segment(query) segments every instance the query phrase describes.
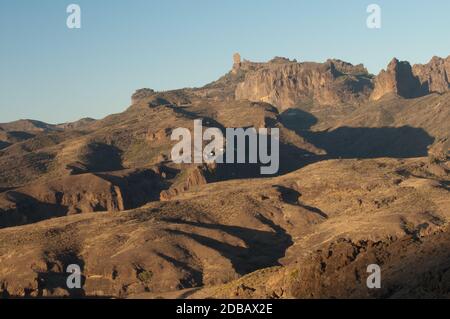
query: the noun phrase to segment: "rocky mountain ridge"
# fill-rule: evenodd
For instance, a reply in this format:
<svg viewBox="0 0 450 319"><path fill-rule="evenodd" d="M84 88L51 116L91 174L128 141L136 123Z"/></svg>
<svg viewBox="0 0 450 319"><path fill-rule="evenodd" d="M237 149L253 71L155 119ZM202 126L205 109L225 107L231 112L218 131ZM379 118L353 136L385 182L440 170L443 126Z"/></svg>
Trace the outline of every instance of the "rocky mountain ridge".
<svg viewBox="0 0 450 319"><path fill-rule="evenodd" d="M366 103L368 99L378 100L387 95L394 94L404 98L413 98L435 93L443 94L450 90L450 56L445 59L437 57L433 57L428 64L417 64L412 66L406 61L400 61L395 58L389 63L386 69L381 71L377 76L370 75L363 65L354 65L338 60L328 60L324 63L304 62L300 63L283 58L276 58L266 63L257 64L245 61L241 63L235 63L233 69L234 74L242 69L245 73L244 80L238 84L235 93L236 99L245 99L270 103L282 109L313 103L321 105L352 104Z"/></svg>
<svg viewBox="0 0 450 319"><path fill-rule="evenodd" d="M450 131L450 93L448 89L448 59L434 58L429 64L413 66L395 59L377 76L370 75L362 65L355 66L339 60L329 60L324 63L298 62L278 57L266 63L250 62L235 55L231 72L203 87L160 92L141 88L131 97L131 105L123 112L98 120L88 120L56 126L34 121L21 121L0 126L0 177L0 296L26 297L97 296L120 298L139 296L147 298L172 297L267 298L448 296L450 269L448 250L449 241ZM245 164L189 165L175 164L170 159L172 131L177 127L192 128L194 119L201 119L205 127L228 128L268 127L280 129L280 172L274 176L261 178L258 166ZM389 270L384 275L385 288L377 292L367 291L363 277L367 263L378 263ZM84 288L74 292L65 288L65 267L73 262L82 265Z"/></svg>
<svg viewBox="0 0 450 319"><path fill-rule="evenodd" d="M442 94L448 92L450 88L450 56L445 59L437 57L433 57L429 63L425 64L418 64L411 66L409 62L393 59L388 66L387 69L382 71L375 79L375 87L370 99L377 100L387 94L392 93L405 98L411 98L423 96L434 93L438 93Z"/></svg>

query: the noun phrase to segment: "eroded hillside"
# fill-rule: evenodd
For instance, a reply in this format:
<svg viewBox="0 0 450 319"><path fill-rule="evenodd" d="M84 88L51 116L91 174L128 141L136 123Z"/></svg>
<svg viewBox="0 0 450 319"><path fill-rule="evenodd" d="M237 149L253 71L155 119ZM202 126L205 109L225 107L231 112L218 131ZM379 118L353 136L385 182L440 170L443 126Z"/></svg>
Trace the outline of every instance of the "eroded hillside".
<svg viewBox="0 0 450 319"><path fill-rule="evenodd" d="M448 297L450 278L449 232L448 223L450 210L449 177L450 99L448 88L448 59L433 58L429 64L413 66L395 59L377 76L370 75L362 65L354 66L338 59L323 63L298 62L278 57L266 63L243 61L237 55L231 72L203 87L161 92L142 88L133 94L130 105L125 111L100 120L84 119L77 122L54 125L29 120L0 124L0 296L68 296L222 298L397 297ZM236 164L176 164L171 161L172 131L180 127L192 129L195 119L202 119L204 127L229 128L267 127L280 129L280 170L276 176L261 178L258 165ZM375 262L385 269L383 290L372 292L365 285L365 266ZM81 290L68 290L65 285L65 268L72 263L82 265L84 282Z"/></svg>

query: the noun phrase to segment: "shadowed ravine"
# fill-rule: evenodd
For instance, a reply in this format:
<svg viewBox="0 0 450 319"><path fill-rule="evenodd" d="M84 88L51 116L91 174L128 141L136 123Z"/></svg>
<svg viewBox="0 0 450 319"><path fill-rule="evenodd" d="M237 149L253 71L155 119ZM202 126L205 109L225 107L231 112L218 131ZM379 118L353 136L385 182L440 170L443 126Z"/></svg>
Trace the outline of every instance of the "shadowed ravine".
<svg viewBox="0 0 450 319"><path fill-rule="evenodd" d="M201 244L218 251L223 256L231 261L237 273L243 275L259 269L280 265L278 260L285 256L286 249L293 244L291 236L282 228L275 224L270 220L259 214L256 218L263 224L271 228L274 231L263 231L251 229L243 227L214 224L210 224L171 219L163 219L167 222L176 225L188 225L197 228L216 230L223 232L240 239L244 242L246 247L238 247L204 236L190 232L187 232L175 229L166 229L167 232L177 235L185 236L194 240Z"/></svg>

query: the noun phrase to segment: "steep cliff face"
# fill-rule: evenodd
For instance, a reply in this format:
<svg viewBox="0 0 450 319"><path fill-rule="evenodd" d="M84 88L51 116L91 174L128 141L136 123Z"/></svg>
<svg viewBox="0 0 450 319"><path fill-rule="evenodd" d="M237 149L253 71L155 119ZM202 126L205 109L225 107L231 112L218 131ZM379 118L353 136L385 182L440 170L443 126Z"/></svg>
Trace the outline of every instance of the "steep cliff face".
<svg viewBox="0 0 450 319"><path fill-rule="evenodd" d="M103 211L120 211L124 209L122 193L119 187L106 180L92 174L83 174L85 175L73 176L51 181L47 183L38 183L1 194L0 201L0 212L3 211L0 215L0 228L31 223L51 218L81 213L85 213Z"/></svg>
<svg viewBox="0 0 450 319"><path fill-rule="evenodd" d="M144 170L125 170L117 172L103 173L89 173L64 177L46 182L39 182L9 191L0 194L0 228L32 223L51 218L83 213L100 212L115 212L137 207L159 198L159 194L164 187L161 176L162 172L148 169Z"/></svg>
<svg viewBox="0 0 450 319"><path fill-rule="evenodd" d="M413 66L413 72L420 82L422 87L424 87L427 92L432 93L444 93L449 91L450 85L450 56L445 59L434 56L429 63L425 64L418 64Z"/></svg>
<svg viewBox="0 0 450 319"><path fill-rule="evenodd" d="M236 99L241 100L245 99L253 101L260 101L270 103L281 109L286 109L301 104L314 102L319 104L328 105L357 102L366 98L370 93L372 86L368 72L362 65L354 66L339 60L329 60L324 63L313 63L309 62L301 63L282 58L275 58L269 62L261 65L253 71L247 72L244 81L238 85L235 94Z"/></svg>
<svg viewBox="0 0 450 319"><path fill-rule="evenodd" d="M422 89L419 81L413 73L411 65L406 61L399 61L398 59L394 58L389 64L386 70L382 70L378 76L374 79L374 90L371 95L371 100L378 100L388 94L395 94L405 98L411 98L419 96L425 93Z"/></svg>
<svg viewBox="0 0 450 319"><path fill-rule="evenodd" d="M435 93L444 93L449 91L450 85L449 79L450 77L450 57L444 59L437 57L433 57L429 63L425 64L418 64L411 66L409 62L404 61L400 61L394 58L390 63L386 70L382 70L378 76L374 79L374 90L371 96L371 100L378 100L382 97L388 94L395 94L405 98L413 98Z"/></svg>
<svg viewBox="0 0 450 319"><path fill-rule="evenodd" d="M185 178L181 178L180 183L173 185L170 189L162 191L160 195L160 201L168 201L172 198L180 194L191 190L196 187L203 185L208 184L208 180L211 180L211 176L215 169L216 165L204 165L202 166L194 166L189 169L185 174Z"/></svg>
<svg viewBox="0 0 450 319"><path fill-rule="evenodd" d="M241 60L241 56L236 53L233 57L233 63L231 71L219 79L201 88L173 91L162 94L149 89L139 89L132 96L132 104L140 105L142 101L146 101L145 106L156 106L171 103L182 105L191 102L185 97L204 98L216 101L249 100L255 102L264 102L272 104L281 110L301 105L335 105L346 104L359 105L370 100L380 100L383 96L391 94L406 98L415 98L434 93L444 93L449 91L450 83L450 56L446 58L433 57L429 63L412 65L407 61L400 61L395 58L376 76L371 75L362 64L355 65L336 59L330 59L323 63L307 62L300 62L281 57L276 57L268 62L253 62L246 60ZM155 97L151 102L147 101L150 97ZM160 99L163 94L165 99Z"/></svg>
<svg viewBox="0 0 450 319"><path fill-rule="evenodd" d="M336 60L319 63L301 63L279 57L267 63L248 62L235 55L232 70L216 81L203 87L161 92L146 89L138 90L132 97L132 105L125 111L94 122L90 119L56 126L34 121L22 121L0 125L0 297L71 297L75 292L66 289L66 264L80 264L85 279L81 293L86 297L141 297L160 298L335 298L400 297L450 297L450 198L448 194L450 183L450 92L445 92L448 78L448 61L436 58L422 67L395 60L374 80L364 68ZM261 176L260 164L177 164L171 160L171 133L177 128L186 128L192 132L195 119L202 119L204 128L279 128L279 175ZM373 262L383 266L383 289L368 291L362 276ZM377 102L367 103L376 83L373 99L392 94ZM406 100L398 96L414 97L422 94L428 96ZM285 107L298 106L283 112Z"/></svg>

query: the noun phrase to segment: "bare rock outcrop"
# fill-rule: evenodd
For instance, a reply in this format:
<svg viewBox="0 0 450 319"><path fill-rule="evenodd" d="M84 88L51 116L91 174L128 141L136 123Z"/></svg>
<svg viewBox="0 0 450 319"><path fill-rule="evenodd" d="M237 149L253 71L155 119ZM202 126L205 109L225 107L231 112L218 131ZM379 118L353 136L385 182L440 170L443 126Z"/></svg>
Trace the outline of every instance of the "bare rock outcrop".
<svg viewBox="0 0 450 319"><path fill-rule="evenodd" d="M304 103L315 103L325 105L331 105L345 103L352 103L365 98L369 95L372 86L368 72L362 65L354 66L339 60L329 60L324 63L313 63L309 62L301 63L278 57L264 64L255 70L247 73L243 82L238 85L235 94L236 99L243 100L260 101L270 103L281 109L286 109Z"/></svg>
<svg viewBox="0 0 450 319"><path fill-rule="evenodd" d="M154 95L155 91L151 89L147 88L137 89L136 92L131 96L132 104L134 104L138 102L143 99L147 98L153 95Z"/></svg>
<svg viewBox="0 0 450 319"><path fill-rule="evenodd" d="M235 53L233 56L233 67L232 72L233 74L237 74L242 64L241 61L241 57L239 53Z"/></svg>
<svg viewBox="0 0 450 319"><path fill-rule="evenodd" d="M260 101L270 103L281 109L285 109L303 104L333 105L342 104L359 104L370 99L376 101L387 95L394 95L406 98L415 98L435 93L445 93L449 91L450 85L450 56L445 59L438 57L433 57L429 63L412 65L406 61L399 61L396 57L389 63L386 69L381 71L376 77L372 77L362 65L354 65L338 60L331 59L323 63L299 62L281 57L277 57L266 63L255 63L247 61L240 62L240 55L235 56L232 74L242 73L243 79L236 87L235 98L241 100Z"/></svg>
<svg viewBox="0 0 450 319"><path fill-rule="evenodd" d="M400 61L395 58L391 61L386 70L382 70L378 76L374 80L375 87L371 97L372 100L378 100L388 94L394 94L406 98L413 98L435 93L444 93L449 91L450 85L449 79L450 77L450 57L444 59L437 57L433 57L429 63L425 64L418 64L411 66L409 62L405 61Z"/></svg>
<svg viewBox="0 0 450 319"><path fill-rule="evenodd" d="M445 59L436 56L431 59L429 63L425 64L417 64L413 66L413 71L414 75L418 78L420 82L422 87L429 93L444 93L449 91L450 87L450 56Z"/></svg>
<svg viewBox="0 0 450 319"><path fill-rule="evenodd" d="M395 58L388 65L386 70L381 71L374 81L374 89L371 95L371 100L380 100L384 95L393 94L406 98L413 98L424 94L419 81L414 75L412 68L409 62L405 61L400 61Z"/></svg>
<svg viewBox="0 0 450 319"><path fill-rule="evenodd" d="M9 191L0 194L0 228L32 223L47 219L69 215L96 212L116 212L138 207L150 201L158 200L160 192L165 186L161 176L164 171L144 169L142 170L123 170L118 172L74 175L52 180L47 182L39 182Z"/></svg>
<svg viewBox="0 0 450 319"><path fill-rule="evenodd" d="M180 194L190 190L196 187L207 184L211 180L211 176L215 168L215 165L204 165L200 166L194 166L185 173L186 177L181 179L181 182L172 186L170 189L162 191L160 195L160 201L167 201L176 196Z"/></svg>
<svg viewBox="0 0 450 319"><path fill-rule="evenodd" d="M122 193L119 187L108 181L92 174L82 174L84 175L71 176L55 180L45 183L38 183L1 194L0 203L0 212L3 211L0 215L0 228L32 223L51 218L81 213L85 213L103 211L119 211L124 209Z"/></svg>

